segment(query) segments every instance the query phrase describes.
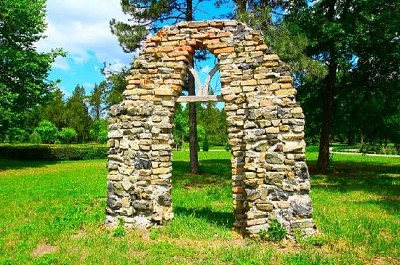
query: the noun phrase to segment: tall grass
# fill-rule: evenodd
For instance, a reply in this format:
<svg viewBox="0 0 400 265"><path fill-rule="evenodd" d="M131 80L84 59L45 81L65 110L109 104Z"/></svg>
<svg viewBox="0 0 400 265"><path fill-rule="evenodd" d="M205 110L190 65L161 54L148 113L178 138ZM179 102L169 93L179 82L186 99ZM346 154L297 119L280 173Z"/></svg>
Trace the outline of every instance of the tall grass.
<svg viewBox="0 0 400 265"><path fill-rule="evenodd" d="M400 159L362 156L334 155L332 172L321 174L315 170L315 152L309 152L307 156L312 178L312 194L315 221L322 234L308 240L300 239L298 244L284 242L279 244L243 239L232 230L233 219L232 208L229 152L219 151L200 152L200 175L189 174L188 151L174 152L173 175L173 202L175 217L167 226L155 228L150 231L128 230L124 236L117 237L113 231L104 228L106 192L106 169L104 160L65 162L22 162L0 159L0 264L400 264L400 206ZM34 255L38 247L47 245L57 247L55 252L41 255Z"/></svg>

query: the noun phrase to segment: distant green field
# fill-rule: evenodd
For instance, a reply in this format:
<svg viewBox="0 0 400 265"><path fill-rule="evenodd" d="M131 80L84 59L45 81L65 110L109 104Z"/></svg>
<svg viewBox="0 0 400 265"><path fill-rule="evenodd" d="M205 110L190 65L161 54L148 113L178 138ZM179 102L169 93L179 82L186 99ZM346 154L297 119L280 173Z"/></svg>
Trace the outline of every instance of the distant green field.
<svg viewBox="0 0 400 265"><path fill-rule="evenodd" d="M400 158L395 158L341 155L333 154L331 171L327 174L320 174L315 169L317 153L309 147L307 159L312 177L312 197L314 205L314 219L322 235L306 240L301 240L296 244L285 242L278 244L245 239L232 231L233 218L232 209L229 152L223 151L199 152L201 174L195 175L187 173L189 168L189 151L174 152L173 173L173 199L175 218L167 226L153 229L149 232L132 230L120 234L104 228L106 197L106 160L47 162L22 162L10 160L0 160L0 245L0 264L400 264ZM45 254L47 250L53 250L50 254Z"/></svg>

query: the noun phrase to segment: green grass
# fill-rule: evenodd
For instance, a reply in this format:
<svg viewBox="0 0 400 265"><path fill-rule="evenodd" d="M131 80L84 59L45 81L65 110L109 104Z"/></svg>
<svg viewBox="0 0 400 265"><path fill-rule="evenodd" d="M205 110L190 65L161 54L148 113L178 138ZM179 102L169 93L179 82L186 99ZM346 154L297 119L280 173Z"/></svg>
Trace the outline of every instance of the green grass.
<svg viewBox="0 0 400 265"><path fill-rule="evenodd" d="M327 175L315 172L316 152L309 149L307 157L312 177L312 195L314 206L314 219L322 234L309 240L302 240L297 244L286 242L279 244L243 239L232 230L233 218L232 209L229 153L222 151L200 152L200 175L189 174L188 151L175 152L173 167L173 201L175 217L168 225L147 231L127 230L125 235L115 236L115 232L104 228L106 193L106 161L102 160L54 162L23 162L0 159L0 264L400 264L400 158L337 155L333 156L333 168ZM57 247L57 251L39 257L32 255L38 246L50 245Z"/></svg>

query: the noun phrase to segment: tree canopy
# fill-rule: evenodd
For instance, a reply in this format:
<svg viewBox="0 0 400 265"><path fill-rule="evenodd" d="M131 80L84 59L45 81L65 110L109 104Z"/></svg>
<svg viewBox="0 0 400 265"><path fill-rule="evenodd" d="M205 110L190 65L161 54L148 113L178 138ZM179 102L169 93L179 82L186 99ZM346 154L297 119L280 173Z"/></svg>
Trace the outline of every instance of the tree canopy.
<svg viewBox="0 0 400 265"><path fill-rule="evenodd" d="M400 16L400 3L394 0L386 1L325 0L313 1L264 1L242 0L236 2L239 7L238 18L264 31L267 43L274 52L278 53L281 59L289 63L293 69L295 84L298 90L298 96L306 116L306 137L320 142L320 150L318 164L321 169L327 169L329 161L329 146L331 141L337 139L347 139L350 144L358 134L361 139L365 137L372 141L388 139L397 142L399 123L399 104L400 40L398 28Z"/></svg>
<svg viewBox="0 0 400 265"><path fill-rule="evenodd" d="M8 130L15 127L19 124L24 124L23 120L28 112L34 108L39 104L46 102L51 94L54 84L46 79L54 58L61 53L59 49L49 53L41 53L37 51L35 46L38 41L44 37L43 33L46 27L45 18L45 0L32 1L26 0L3 0L0 4L0 116L0 137L3 138L7 135Z"/></svg>

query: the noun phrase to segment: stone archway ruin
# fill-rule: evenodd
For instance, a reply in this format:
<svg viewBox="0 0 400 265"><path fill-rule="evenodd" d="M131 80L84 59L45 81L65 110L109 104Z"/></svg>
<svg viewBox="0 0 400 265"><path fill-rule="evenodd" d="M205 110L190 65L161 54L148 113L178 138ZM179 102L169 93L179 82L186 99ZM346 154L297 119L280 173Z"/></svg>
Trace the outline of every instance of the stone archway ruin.
<svg viewBox="0 0 400 265"><path fill-rule="evenodd" d="M173 141L172 130L175 105L180 96L186 74L195 49L207 49L218 58L221 78L221 94L228 122L229 142L232 148L232 174L235 227L247 237L268 229L271 220L278 220L292 235L294 230L299 230L304 234L314 234L316 229L311 217L312 213L309 173L305 161L304 116L301 108L295 100L296 91L292 86L292 80L288 67L280 61L278 56L270 52L264 43L262 34L236 21L202 21L198 22L184 22L162 29L154 36L147 39L144 47L134 62L122 103L111 108L109 124L108 193L106 225L116 226L119 219L123 219L126 226L147 227L161 224L173 218L171 198L172 145Z"/></svg>

